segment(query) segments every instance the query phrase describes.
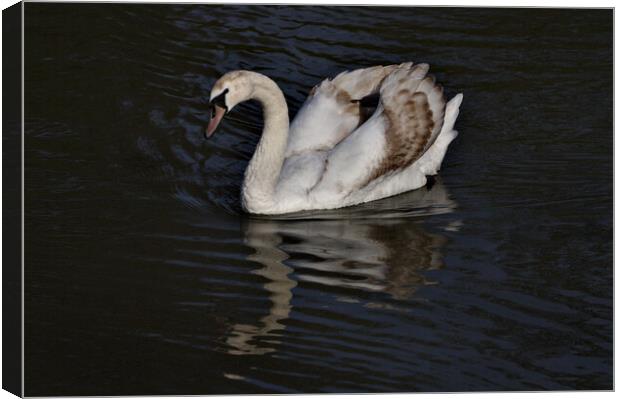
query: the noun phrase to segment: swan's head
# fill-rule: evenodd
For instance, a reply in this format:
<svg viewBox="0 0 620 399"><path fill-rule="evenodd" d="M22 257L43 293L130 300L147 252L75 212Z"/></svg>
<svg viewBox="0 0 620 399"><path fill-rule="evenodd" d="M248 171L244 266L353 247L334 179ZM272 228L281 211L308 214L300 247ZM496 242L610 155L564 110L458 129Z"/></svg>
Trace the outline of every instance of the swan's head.
<svg viewBox="0 0 620 399"><path fill-rule="evenodd" d="M250 79L250 72L246 71L234 71L225 74L216 82L211 91L209 106L211 114L211 119L205 133L205 137L208 138L212 136L225 114L229 112L239 103L250 99L252 92L252 87Z"/></svg>

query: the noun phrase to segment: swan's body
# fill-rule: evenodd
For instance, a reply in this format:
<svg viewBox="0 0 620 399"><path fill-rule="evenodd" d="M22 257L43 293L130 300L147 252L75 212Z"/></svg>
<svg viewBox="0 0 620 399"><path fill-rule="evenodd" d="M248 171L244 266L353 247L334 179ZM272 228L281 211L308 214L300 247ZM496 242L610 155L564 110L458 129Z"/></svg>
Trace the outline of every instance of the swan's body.
<svg viewBox="0 0 620 399"><path fill-rule="evenodd" d="M332 80L327 79L313 89L289 127L288 111L283 94L274 82L263 75L247 71L237 71L226 74L214 85L211 97L214 108L214 119L206 132L211 135L226 111L245 100L256 99L262 104L265 122L262 137L246 170L242 191L242 205L247 212L259 214L278 214L304 210L338 208L375 200L418 188L426 185L426 176L437 174L448 146L458 133L453 129L463 96L459 94L446 104L441 87L427 74L428 64L406 64L374 67L342 73ZM379 98L378 106L369 119L365 114L364 99L377 94Z"/></svg>

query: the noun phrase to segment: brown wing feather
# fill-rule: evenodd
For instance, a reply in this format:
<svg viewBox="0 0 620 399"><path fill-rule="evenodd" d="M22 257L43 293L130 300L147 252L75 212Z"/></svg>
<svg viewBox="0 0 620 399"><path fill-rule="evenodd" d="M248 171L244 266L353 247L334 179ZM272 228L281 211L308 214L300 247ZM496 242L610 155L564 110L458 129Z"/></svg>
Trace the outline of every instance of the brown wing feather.
<svg viewBox="0 0 620 399"><path fill-rule="evenodd" d="M436 84L433 76L425 76L429 65L420 64L415 66L404 66L395 71L386 78L380 90L381 95L382 115L386 124L386 129L385 133L387 145L385 157L369 175L363 186L386 174L403 169L414 163L433 143L441 130L445 109L445 100L442 87Z"/></svg>
<svg viewBox="0 0 620 399"><path fill-rule="evenodd" d="M351 71L346 71L341 73L334 78L332 82L339 89L346 92L352 99L359 99L369 95L378 91L384 78L396 69L399 65L390 65L386 66L377 66Z"/></svg>
<svg viewBox="0 0 620 399"><path fill-rule="evenodd" d="M354 130L369 118L369 113L358 100L377 93L384 79L400 65L389 65L387 66L377 66L349 71L344 71L332 79L327 79L311 89L309 97L314 96L319 89L323 94L334 98L341 107L342 112L357 117L359 121L355 128L343 135L346 135Z"/></svg>
<svg viewBox="0 0 620 399"><path fill-rule="evenodd" d="M378 91L384 78L399 66L394 65L390 66L380 66L344 72L331 79L326 79L312 89L309 96L292 123L287 150L285 156L289 158L307 151L328 151L332 149L359 127L368 118L366 110L361 107L359 99ZM312 123L312 119L319 119L322 117L332 122L329 127L323 128L320 123L314 128L308 128ZM296 129L296 123L306 126L302 129Z"/></svg>

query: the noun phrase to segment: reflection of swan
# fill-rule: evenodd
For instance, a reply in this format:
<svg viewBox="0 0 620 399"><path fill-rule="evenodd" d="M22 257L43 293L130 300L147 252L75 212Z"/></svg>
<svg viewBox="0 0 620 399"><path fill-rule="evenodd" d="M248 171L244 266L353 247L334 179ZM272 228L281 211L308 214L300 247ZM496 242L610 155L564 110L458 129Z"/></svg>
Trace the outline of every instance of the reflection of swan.
<svg viewBox="0 0 620 399"><path fill-rule="evenodd" d="M383 220L379 223L375 220L356 219L348 221L325 220L306 222L269 223L264 226L262 230L271 230L271 234L285 237L294 244L282 244L279 248L288 253L302 254L288 260L288 264L295 268L298 280L311 282L332 286L386 292L398 299L403 299L411 295L417 287L427 283L420 271L438 268L442 265L441 255L436 251L443 245L445 239L441 236L425 232L418 223L407 220Z"/></svg>
<svg viewBox="0 0 620 399"><path fill-rule="evenodd" d="M263 104L264 126L262 137L246 170L242 191L242 205L248 212L258 214L279 214L303 210L340 208L384 198L424 186L428 175L435 175L439 169L448 146L457 134L453 129L462 99L460 93L447 104L442 89L431 76L427 76L429 65L406 63L398 65L379 66L342 73L332 80L327 79L313 89L290 127L285 98L278 86L266 76L251 71L235 71L227 73L216 82L211 92L212 117L205 135L211 136L226 113L239 103L253 98Z"/></svg>
<svg viewBox="0 0 620 399"><path fill-rule="evenodd" d="M252 338L268 336L275 331L281 330L285 327L278 321L288 318L291 307L292 289L298 284L287 276L293 269L281 263L288 258L288 254L277 248L281 242L281 236L261 231L261 225L249 225L246 234L246 244L255 249L255 253L248 256L248 260L261 263L264 267L253 272L269 280L264 287L270 294L272 305L269 314L260 320L260 327L244 324L236 324L227 342L232 348L228 353L235 354L265 354L275 350L269 347L259 347L249 342ZM271 343L278 344L277 340Z"/></svg>
<svg viewBox="0 0 620 399"><path fill-rule="evenodd" d="M329 213L330 219L293 220L289 219L249 219L245 227L246 243L256 251L247 258L263 266L254 273L269 279L264 288L269 292L272 305L269 314L261 319L257 326L242 324L235 325L227 342L231 348L229 352L235 354L262 354L273 351L279 342L278 336L284 328L283 320L287 319L292 308L292 290L298 283L289 276L294 270L296 280L317 284L340 287L346 290L349 298L354 294L350 290L359 290L384 292L396 299L405 299L411 296L419 286L430 283L421 272L442 267L442 257L439 251L446 239L442 236L425 231L420 223L411 218L349 218L345 210L340 210L340 219ZM449 198L443 186L439 181L431 190L422 189L400 196L388 199L393 209L406 209L421 203L425 207L418 212L441 213L449 212L456 206ZM254 339L267 337L258 344ZM325 214L309 214L316 216L324 218ZM379 201L379 207L386 205ZM375 213L375 209L366 211Z"/></svg>

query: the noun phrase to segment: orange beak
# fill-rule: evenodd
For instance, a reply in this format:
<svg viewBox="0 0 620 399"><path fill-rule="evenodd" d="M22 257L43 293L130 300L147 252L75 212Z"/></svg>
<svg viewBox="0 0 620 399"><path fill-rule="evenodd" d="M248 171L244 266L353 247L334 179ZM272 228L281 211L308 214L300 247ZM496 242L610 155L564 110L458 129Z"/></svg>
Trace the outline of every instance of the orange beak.
<svg viewBox="0 0 620 399"><path fill-rule="evenodd" d="M226 109L214 104L212 107L212 115L205 133L205 138L207 139L211 137L214 133L225 114L226 113Z"/></svg>

